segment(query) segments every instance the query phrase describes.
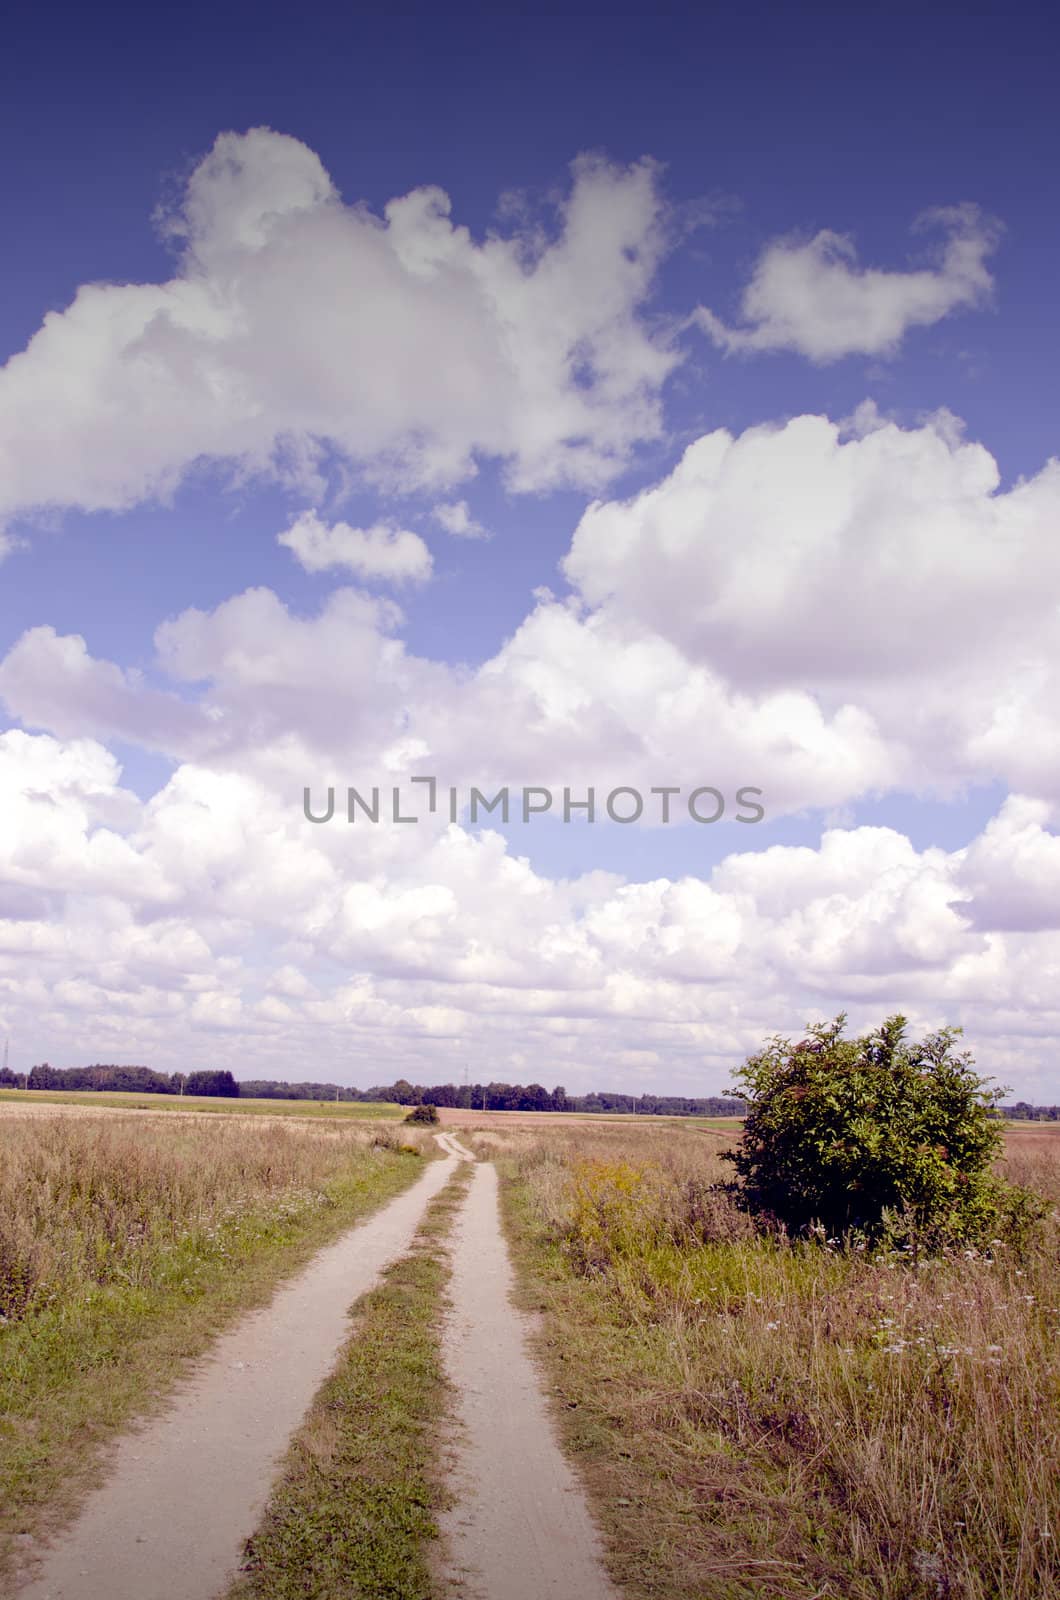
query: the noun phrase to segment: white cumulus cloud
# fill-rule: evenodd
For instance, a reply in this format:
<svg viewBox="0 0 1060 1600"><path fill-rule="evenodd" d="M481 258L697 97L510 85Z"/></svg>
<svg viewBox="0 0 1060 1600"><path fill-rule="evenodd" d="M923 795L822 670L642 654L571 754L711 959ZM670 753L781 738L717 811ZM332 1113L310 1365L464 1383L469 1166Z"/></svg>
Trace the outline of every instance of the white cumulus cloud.
<svg viewBox="0 0 1060 1600"><path fill-rule="evenodd" d="M326 523L313 510L302 513L276 540L279 544L290 549L302 567L312 574L341 567L368 581L424 582L432 572L432 559L426 543L416 533L386 524L378 524L366 529L355 528L344 522Z"/></svg>
<svg viewBox="0 0 1060 1600"><path fill-rule="evenodd" d="M655 167L647 160L624 168L595 157L580 157L550 227L525 221L479 240L452 218L449 197L433 186L388 201L381 215L340 197L318 156L297 139L258 127L245 134L223 133L195 170L165 230L181 251L177 271L166 283L85 284L67 309L49 313L28 345L0 370L0 525L37 508L119 510L172 491L195 462L224 461L241 475L263 473L321 496L330 457L388 489L446 489L473 475L479 457L501 460L513 491L599 485L627 465L637 445L661 435L660 391L678 356L642 313L668 240Z"/></svg>
<svg viewBox="0 0 1060 1600"><path fill-rule="evenodd" d="M455 537L469 539L482 539L490 537L488 530L473 517L465 500L436 505L432 513L435 520L446 532Z"/></svg>
<svg viewBox="0 0 1060 1600"><path fill-rule="evenodd" d="M822 364L853 354L887 355L894 352L909 329L934 324L953 312L981 305L990 295L994 280L985 262L998 243L1000 227L971 204L936 209L919 219L919 227L942 227L946 236L936 265L903 271L861 267L852 238L824 229L807 242L777 239L762 252L740 302L742 326L732 327L702 306L694 315L702 329L726 352L746 353L791 350Z"/></svg>
<svg viewBox="0 0 1060 1600"><path fill-rule="evenodd" d="M995 892L1021 856L1027 888L1037 872L1056 878L1055 841L1041 834L1041 809L1014 800L966 850L919 849L893 828L830 829L815 846L736 850L710 872L634 882L604 871L551 881L492 832L472 835L461 828L350 830L306 825L291 795L251 777L184 764L146 805L121 789L118 765L99 745L15 733L0 737L0 790L14 826L0 851L0 1020L35 1057L143 1059L171 1069L206 1047L219 1063L272 1076L336 1076L365 1083L404 1074L429 1082L462 1075L540 1077L569 1084L721 1089L733 1065L766 1035L845 1008L859 1027L900 1006L918 1027L963 1022L982 1066L1047 1098L1060 959L1060 931L1039 900L1030 922ZM497 1067L516 1060L534 1063L528 1072Z"/></svg>

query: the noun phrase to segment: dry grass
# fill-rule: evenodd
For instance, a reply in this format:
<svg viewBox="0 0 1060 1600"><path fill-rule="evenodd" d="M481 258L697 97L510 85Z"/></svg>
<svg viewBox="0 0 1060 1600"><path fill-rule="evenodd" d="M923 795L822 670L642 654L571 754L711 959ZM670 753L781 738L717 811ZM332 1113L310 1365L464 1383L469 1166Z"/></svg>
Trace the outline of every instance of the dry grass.
<svg viewBox="0 0 1060 1600"><path fill-rule="evenodd" d="M508 1215L527 1293L546 1310L543 1355L559 1396L560 1426L583 1464L607 1530L614 1573L633 1596L806 1600L1041 1600L1060 1595L1060 1230L1054 1210L1040 1237L1021 1257L1002 1246L911 1265L895 1256L873 1259L751 1235L746 1218L710 1185L729 1173L716 1158L720 1142L694 1133L578 1129L548 1138L487 1132L475 1141L505 1168ZM1012 1136L1007 1161L1012 1177L1060 1200L1060 1136L1045 1132Z"/></svg>
<svg viewBox="0 0 1060 1600"><path fill-rule="evenodd" d="M231 1120L174 1126L159 1118L144 1124L109 1118L65 1120L49 1119L5 1124L0 1135L0 1317L10 1322L113 1284L143 1287L180 1281L187 1255L238 1253L251 1232L274 1220L287 1221L328 1203L326 1183L347 1170L351 1157L362 1157L377 1137L375 1130L257 1124L246 1128Z"/></svg>
<svg viewBox="0 0 1060 1600"><path fill-rule="evenodd" d="M21 1543L68 1515L99 1469L101 1445L132 1417L155 1403L224 1322L268 1296L278 1280L321 1244L414 1179L429 1141L411 1130L346 1125L251 1121L243 1118L185 1119L111 1115L9 1119L0 1122L0 1563Z"/></svg>

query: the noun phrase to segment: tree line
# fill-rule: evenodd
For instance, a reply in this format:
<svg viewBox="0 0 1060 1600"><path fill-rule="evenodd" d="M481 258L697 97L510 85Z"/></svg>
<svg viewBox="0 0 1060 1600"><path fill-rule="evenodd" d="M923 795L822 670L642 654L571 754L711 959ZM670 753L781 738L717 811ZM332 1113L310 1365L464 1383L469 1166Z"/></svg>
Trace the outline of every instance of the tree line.
<svg viewBox="0 0 1060 1600"><path fill-rule="evenodd" d="M33 1066L24 1084L29 1090L104 1091L238 1097L241 1088L229 1070L202 1070L189 1073L176 1072L167 1075L141 1065L116 1065L94 1064L90 1066L60 1069L45 1063ZM23 1087L23 1079L8 1069L0 1069L0 1087Z"/></svg>
<svg viewBox="0 0 1060 1600"><path fill-rule="evenodd" d="M98 1064L62 1069L44 1063L33 1067L25 1084L30 1090L100 1091L358 1102L381 1102L412 1106L423 1104L480 1110L591 1112L692 1116L739 1116L743 1111L743 1101L729 1097L689 1097L595 1091L585 1095L568 1094L561 1084L550 1090L540 1084L520 1085L503 1082L427 1085L413 1084L404 1079L363 1089L324 1082L292 1082L284 1080L235 1080L231 1072L212 1070L166 1074L141 1065ZM0 1087L22 1087L25 1080L11 1071L0 1070Z"/></svg>
<svg viewBox="0 0 1060 1600"><path fill-rule="evenodd" d="M1001 1114L1012 1119L1038 1121L1060 1121L1060 1106L1038 1106L1021 1101L1013 1104L1004 1104L998 1107Z"/></svg>
<svg viewBox="0 0 1060 1600"><path fill-rule="evenodd" d="M741 1116L744 1102L731 1096L691 1097L594 1091L585 1095L569 1094L561 1084L550 1090L537 1082L527 1085L502 1082L422 1085L399 1079L393 1083L360 1089L329 1084L305 1084L268 1080L244 1080L240 1085L240 1094L262 1098L327 1099L386 1102L410 1106L430 1104L440 1107L491 1110L582 1112L702 1116Z"/></svg>
<svg viewBox="0 0 1060 1600"><path fill-rule="evenodd" d="M101 1064L62 1069L44 1063L33 1067L27 1077L0 1067L0 1088L28 1088L32 1090L101 1091L301 1100L393 1103L411 1106L423 1104L480 1110L558 1111L719 1117L744 1115L745 1101L727 1096L690 1097L596 1091L583 1095L568 1094L561 1085L550 1090L539 1084L524 1085L501 1082L421 1086L404 1079L363 1089L326 1082L273 1080L238 1080L225 1068L166 1074L141 1065ZM1021 1101L997 1106L995 1114L1008 1118L1036 1121L1060 1121L1060 1105L1040 1106Z"/></svg>

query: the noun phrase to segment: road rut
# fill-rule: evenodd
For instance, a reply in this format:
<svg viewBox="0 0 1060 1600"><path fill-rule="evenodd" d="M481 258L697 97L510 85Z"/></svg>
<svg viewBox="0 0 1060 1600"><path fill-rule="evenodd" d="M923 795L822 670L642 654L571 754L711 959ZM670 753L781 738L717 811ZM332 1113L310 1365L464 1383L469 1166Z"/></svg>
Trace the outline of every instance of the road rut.
<svg viewBox="0 0 1060 1600"><path fill-rule="evenodd" d="M453 1237L452 1307L444 1338L445 1365L456 1388L460 1435L455 1444L456 1466L452 1488L458 1503L441 1521L450 1554L449 1576L462 1596L485 1600L618 1600L604 1569L600 1541L580 1485L559 1446L527 1342L527 1320L512 1305L513 1276L499 1218L497 1173L492 1163L478 1165Z"/></svg>

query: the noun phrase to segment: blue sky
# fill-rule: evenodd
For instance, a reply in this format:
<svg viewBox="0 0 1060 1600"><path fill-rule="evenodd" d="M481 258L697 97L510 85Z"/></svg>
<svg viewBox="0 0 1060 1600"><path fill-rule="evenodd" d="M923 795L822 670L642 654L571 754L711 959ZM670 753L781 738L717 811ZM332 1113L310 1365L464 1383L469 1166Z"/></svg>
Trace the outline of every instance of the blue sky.
<svg viewBox="0 0 1060 1600"><path fill-rule="evenodd" d="M122 777L62 780L82 853L111 828L154 888L29 844L7 866L12 893L46 895L49 918L15 918L6 993L12 1027L36 1005L43 1051L76 1060L85 1029L128 1059L207 1049L330 1062L371 1078L377 1048L426 1073L502 1041L513 1066L553 1043L569 1078L661 1087L708 1083L763 1030L799 1028L806 1008L907 1009L926 1026L959 1015L998 1066L1032 1087L1051 1083L1048 1002L1027 1015L1023 963L1055 969L1054 928L1035 896L1059 874L1052 828L1050 458L1057 452L1054 23L1038 7L958 16L903 6L870 15L821 4L554 15L469 8L293 15L277 6L188 8L168 19L135 8L18 14L4 71L0 165L8 222L0 332L7 400L6 556L0 576L0 678L20 761L67 763L78 740L118 761ZM369 864L329 842L315 905L245 888L263 874L250 828L210 882L181 876L152 833L194 779L205 856L228 838L232 785L257 784L295 854L310 848L290 805L302 782L376 782L402 734L422 739L446 781L558 781L671 781L761 785L769 815L756 829L509 827L507 859L527 858L535 903L556 902L528 937L534 1020L505 996L519 941L480 918L511 876L457 882L430 852L405 861L376 840ZM635 232L655 268L627 292L620 251L558 267L527 338L511 277L490 282L499 328L516 328L510 394L483 364L422 420L416 389L446 382L382 325L368 356L344 342L353 308L306 305L305 283L342 283L342 257L320 231L339 214L347 230L429 185L448 195L453 306L437 301L438 339L481 286L489 235L559 252L582 153L599 158L580 191ZM236 371L244 414L212 444L180 387L217 330L181 359L155 348L168 398L138 393L118 326L137 289L190 275L216 311L272 295ZM286 472L266 424L275 373L297 390L303 363L281 344L284 302L317 349L303 407L365 360L394 397L393 449L407 449L400 408L468 461L445 481L405 462L396 478L353 389L317 431L316 480ZM198 192L237 204L211 151L222 134L263 228L289 228L287 277L228 252L220 211L199 228L199 267L159 225ZM335 562L321 570L276 537L310 509L331 529L405 529L430 551L429 582ZM610 465L578 479L561 432L531 464L550 415L582 389ZM687 493L674 473L696 440L778 425L759 468L737 442L721 489L708 468ZM553 400L542 400L534 348L577 321L599 367L580 377L573 343ZM136 927L164 929L192 963L159 985L128 956ZM126 929L98 972L71 958L64 917ZM678 893L637 938L612 931L654 884L699 884L694 915ZM888 829L887 867L856 866L842 887L826 865L825 830L874 859ZM562 950L570 951L591 1027L554 1000ZM861 325L828 354L830 297L850 290ZM805 446L782 426L804 416L846 425L834 445ZM285 645L263 636L246 590L271 590ZM453 538L435 512L457 502L490 537ZM112 285L92 325L72 321L73 298L88 285ZM287 214L285 196L324 173L333 198ZM343 587L368 595L373 611L326 620ZM730 969L760 963L771 977L745 1002ZM853 508L827 532L812 511L850 489ZM173 459L165 466L138 422L151 404ZM725 858L767 852L772 888ZM879 629L880 672L859 665L859 640ZM649 208L632 175L644 157L658 163ZM658 359L669 370L635 393L636 364ZM593 272L615 315L593 324ZM698 938L718 948L698 975L689 952ZM829 954L833 916L856 960ZM387 912L366 911L352 886L370 884ZM997 488L983 481L976 444L997 462ZM746 295L775 266L757 315ZM489 322L468 322L468 341L497 338ZM840 611L834 668L823 658ZM417 267L393 278L418 295Z"/></svg>

